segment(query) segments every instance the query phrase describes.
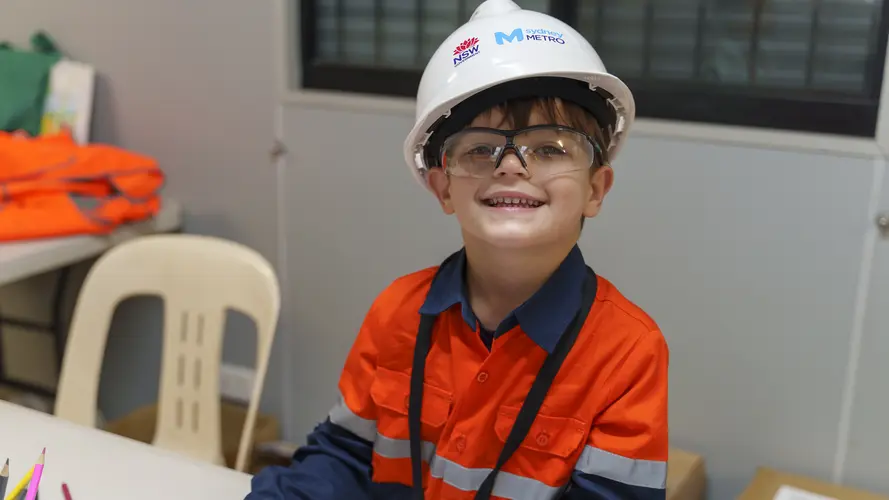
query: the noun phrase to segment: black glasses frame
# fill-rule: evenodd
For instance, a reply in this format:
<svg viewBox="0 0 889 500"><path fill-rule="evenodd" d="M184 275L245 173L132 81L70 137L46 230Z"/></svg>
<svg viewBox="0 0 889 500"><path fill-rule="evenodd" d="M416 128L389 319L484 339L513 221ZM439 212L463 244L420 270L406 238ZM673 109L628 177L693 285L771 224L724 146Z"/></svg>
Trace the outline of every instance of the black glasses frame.
<svg viewBox="0 0 889 500"><path fill-rule="evenodd" d="M506 138L506 143L502 148L497 157L494 169L496 171L500 166L504 156L508 150L512 150L521 163L524 169L528 172L528 167L523 153L517 146L514 141L516 136L531 131L542 130L566 131L581 135L593 146L594 150L593 166L602 162L602 149L594 138L588 134L580 130L571 127L559 125L536 125L518 129L508 130L485 127L470 127L463 129L444 140L440 149L438 157L440 163L446 172L447 168L445 154L445 148L449 143L449 139L455 135L473 132L479 132L490 133L502 136Z"/></svg>

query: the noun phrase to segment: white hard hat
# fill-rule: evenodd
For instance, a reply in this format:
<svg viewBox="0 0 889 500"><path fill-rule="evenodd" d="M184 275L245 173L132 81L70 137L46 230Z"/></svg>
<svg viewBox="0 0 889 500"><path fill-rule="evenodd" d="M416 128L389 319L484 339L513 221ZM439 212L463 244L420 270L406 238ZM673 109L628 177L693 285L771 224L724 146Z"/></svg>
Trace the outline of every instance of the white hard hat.
<svg viewBox="0 0 889 500"><path fill-rule="evenodd" d="M593 114L602 127L611 127L611 139L608 150L609 159L615 158L635 117L635 103L629 88L619 79L608 73L597 53L584 37L562 21L541 13L522 9L510 0L487 0L478 7L467 23L460 27L439 46L424 70L417 94L416 121L404 144L405 159L416 179L425 187L427 168L439 165L438 149L445 137L465 126L479 113L509 99L525 97L558 97L577 104Z"/></svg>

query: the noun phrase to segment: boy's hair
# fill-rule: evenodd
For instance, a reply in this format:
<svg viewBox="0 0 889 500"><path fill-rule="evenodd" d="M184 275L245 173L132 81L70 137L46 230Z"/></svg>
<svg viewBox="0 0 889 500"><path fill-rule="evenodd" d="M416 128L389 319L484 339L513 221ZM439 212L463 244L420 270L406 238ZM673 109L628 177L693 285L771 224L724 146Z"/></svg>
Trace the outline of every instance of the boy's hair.
<svg viewBox="0 0 889 500"><path fill-rule="evenodd" d="M611 137L607 130L602 127L591 113L579 106L571 102L552 97L544 97L542 98L522 98L509 100L491 108L481 114L487 114L496 111L502 114L501 126L508 124L511 128L520 129L529 126L532 113L538 111L547 123L560 124L574 128L591 136L599 149L598 163L594 167L609 163L607 152Z"/></svg>

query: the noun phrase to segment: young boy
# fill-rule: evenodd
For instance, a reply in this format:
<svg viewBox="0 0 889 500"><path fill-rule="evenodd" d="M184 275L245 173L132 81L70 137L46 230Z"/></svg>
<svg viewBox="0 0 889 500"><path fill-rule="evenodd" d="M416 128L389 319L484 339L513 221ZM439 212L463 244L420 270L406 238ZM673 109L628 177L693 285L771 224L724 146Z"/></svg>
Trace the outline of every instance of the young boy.
<svg viewBox="0 0 889 500"><path fill-rule="evenodd" d="M418 94L417 124L405 143L405 155L415 175L436 197L445 213L455 215L462 229L464 247L439 266L399 278L380 294L367 314L339 381L340 399L286 468L268 468L256 476L248 500L409 499L665 499L667 436L667 346L654 321L588 268L576 244L585 218L597 215L614 179L609 162L615 156L634 117L633 98L625 85L606 71L592 47L570 27L544 14L521 10L509 0L488 0L440 47L425 70Z"/></svg>

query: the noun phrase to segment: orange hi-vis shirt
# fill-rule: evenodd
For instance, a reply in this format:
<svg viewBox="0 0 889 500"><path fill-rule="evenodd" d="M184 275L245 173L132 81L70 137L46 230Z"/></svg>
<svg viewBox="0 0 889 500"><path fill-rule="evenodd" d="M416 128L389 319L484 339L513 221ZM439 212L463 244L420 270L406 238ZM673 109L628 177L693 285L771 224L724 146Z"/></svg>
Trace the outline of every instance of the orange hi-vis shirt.
<svg viewBox="0 0 889 500"><path fill-rule="evenodd" d="M0 241L4 241L86 234L107 234L123 224L148 218L156 214L160 208L159 192L164 183L164 176L154 159L110 146L102 145L78 145L68 133L31 138L0 131Z"/></svg>
<svg viewBox="0 0 889 500"><path fill-rule="evenodd" d="M410 499L412 485L408 419L411 367L421 314L438 314L425 370L421 425L425 499L471 499L495 464L523 402L543 362L580 307L582 286L588 271L577 246L541 289L507 318L495 332L483 332L466 299L464 274L465 254L448 260L433 283L436 267L399 278L378 296L368 313L345 364L339 384L340 401L309 439L309 445L298 451L290 468L271 468L255 476L249 500L316 499ZM518 499L665 499L668 446L667 400L668 348L655 322L603 278L595 276L596 298L577 340L556 377L524 441L501 470L495 481L491 498ZM485 333L494 335L489 349L484 340Z"/></svg>

